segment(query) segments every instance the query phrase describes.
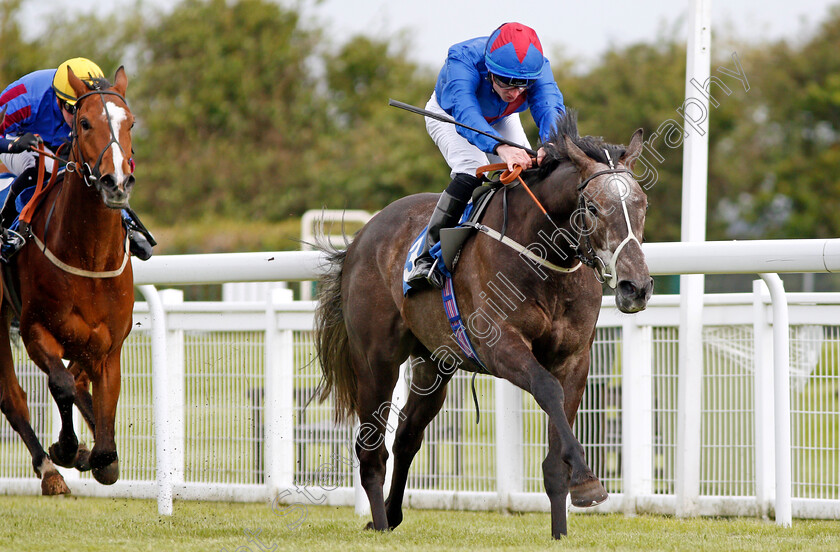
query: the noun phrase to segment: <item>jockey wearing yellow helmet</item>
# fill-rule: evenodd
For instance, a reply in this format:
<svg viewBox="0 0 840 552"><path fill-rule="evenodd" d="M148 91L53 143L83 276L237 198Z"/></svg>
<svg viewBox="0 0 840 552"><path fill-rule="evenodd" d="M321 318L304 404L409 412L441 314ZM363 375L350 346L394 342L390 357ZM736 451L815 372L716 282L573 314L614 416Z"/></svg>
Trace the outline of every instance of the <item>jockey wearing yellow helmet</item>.
<svg viewBox="0 0 840 552"><path fill-rule="evenodd" d="M5 116L0 125L0 160L16 178L6 190L0 190L0 201L5 196L0 218L2 229L2 246L0 250L0 261L6 262L24 243L23 237L10 229L19 211L15 201L22 190L34 185L37 177L37 154L32 149L42 142L48 151L54 152L62 144L70 141L73 119L77 98L69 82L68 68L92 89L101 80L107 85L103 72L97 64L87 58L77 57L65 61L56 69L37 70L24 76L7 86L0 95L0 112L5 111ZM146 239L135 232L132 238L132 251L136 256L148 258L151 254L151 245L134 242ZM46 168L48 172L54 171L54 162L46 158Z"/></svg>

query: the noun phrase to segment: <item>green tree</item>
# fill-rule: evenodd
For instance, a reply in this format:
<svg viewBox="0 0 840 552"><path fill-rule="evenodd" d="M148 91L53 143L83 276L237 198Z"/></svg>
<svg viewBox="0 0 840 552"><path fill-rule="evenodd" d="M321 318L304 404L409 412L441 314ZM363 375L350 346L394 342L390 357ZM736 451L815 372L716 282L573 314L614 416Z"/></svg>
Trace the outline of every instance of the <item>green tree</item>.
<svg viewBox="0 0 840 552"><path fill-rule="evenodd" d="M840 58L835 54L840 40L840 6L835 6L816 32L801 44L790 44L784 41L745 49L744 65L752 84L747 99L741 107L740 117L729 133L727 140L720 142L718 162L722 170L718 174L728 192L721 202L717 222L725 227L726 236L733 238L803 238L832 237L840 234L840 178L836 169L840 164Z"/></svg>
<svg viewBox="0 0 840 552"><path fill-rule="evenodd" d="M409 60L409 38L356 36L339 45L326 44L323 29L302 23L299 11L268 0L182 0L168 11L156 13L139 5L110 16L96 12L51 18L43 35L25 41L19 23L22 0L0 0L0 38L4 46L0 72L3 86L32 70L54 66L77 54L96 60L109 76L123 63L130 72L128 99L139 120L134 135L139 180L132 202L136 210L164 225L202 218L276 222L298 215L308 208L362 208L373 211L409 193L441 190L448 180L448 168L425 130L423 118L388 106L388 97L423 107L433 88L437 68L423 68ZM731 54L735 51L749 79L749 92L730 80L731 93L714 92L721 105L711 110L708 210L708 239L836 236L840 231L840 185L836 168L840 163L840 60L835 51L840 39L840 5L811 35L796 43L741 43L714 38L712 75L719 66L732 67ZM682 121L677 110L684 100L685 49L682 36L668 28L652 41L614 48L584 66L558 53L550 58L567 105L578 110L581 133L600 135L615 143L626 142L637 127L645 128L647 139L668 120ZM682 147L664 147L660 136L657 149L663 156L655 185L647 191L651 202L645 238L654 242L680 239ZM522 118L533 144L538 143L533 123L528 115Z"/></svg>
<svg viewBox="0 0 840 552"><path fill-rule="evenodd" d="M684 100L685 47L674 38L661 37L655 44L641 43L608 50L601 60L582 74L575 73L573 64L563 58L553 63L558 84L563 92L566 106L578 110L580 134L603 135L608 142L626 144L636 128L644 128L646 141L665 121L679 119L676 110ZM665 159L662 163L655 162L647 155L658 171L658 178L647 191L650 207L647 216L645 239L649 241L676 241L680 239L682 148L663 147L661 138L653 144Z"/></svg>
<svg viewBox="0 0 840 552"><path fill-rule="evenodd" d="M302 177L302 159L325 129L325 104L318 94L311 63L319 33L301 26L298 14L265 0L185 0L155 25L149 25L143 39L144 70L134 94L144 122L137 139L137 156L143 160L144 186L137 188L137 204L168 220L213 215L270 220L278 220L300 212L307 204L309 182Z"/></svg>
<svg viewBox="0 0 840 552"><path fill-rule="evenodd" d="M324 164L314 180L320 183L319 200L325 205L336 208L360 208L374 211L403 196L421 191L440 191L448 181L448 169L437 148L426 133L424 119L420 116L388 106L388 99L392 98L423 107L432 93L435 76L420 69L406 59L406 45L401 45L392 52L390 41L358 36L348 41L336 53L325 57L327 87L331 102L333 132L320 138L319 151L323 151Z"/></svg>
<svg viewBox="0 0 840 552"><path fill-rule="evenodd" d="M3 49L0 59L0 90L27 73L47 67L44 54L39 41L35 40L31 42L24 40L18 19L23 0L0 0L0 43Z"/></svg>
<svg viewBox="0 0 840 552"><path fill-rule="evenodd" d="M46 63L45 67L56 67L69 58L78 57L85 57L100 65L107 79L112 80L115 72L120 66L125 66L128 73L130 84L129 97L132 96L136 74L136 63L131 57L138 49L143 31L144 14L138 6L125 8L118 13L100 15L96 12L73 14L64 13L52 15L49 19L44 34L51 39L40 41Z"/></svg>

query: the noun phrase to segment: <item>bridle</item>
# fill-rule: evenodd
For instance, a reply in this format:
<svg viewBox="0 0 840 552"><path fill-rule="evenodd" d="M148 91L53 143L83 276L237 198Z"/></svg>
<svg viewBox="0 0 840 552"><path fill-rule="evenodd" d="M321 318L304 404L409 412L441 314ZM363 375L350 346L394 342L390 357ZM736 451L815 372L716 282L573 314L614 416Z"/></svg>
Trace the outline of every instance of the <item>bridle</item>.
<svg viewBox="0 0 840 552"><path fill-rule="evenodd" d="M101 176L100 165L105 154L112 144L116 144L125 157L130 160L130 156L128 156L115 135L109 111L104 95L112 95L118 97L128 107L127 100L120 94L110 90L93 90L80 96L77 100L71 135L73 157L76 161L71 168L71 163L67 163L67 170L71 172L78 170L86 185L94 187L97 191L101 192ZM84 160L78 138L78 129L79 105L83 99L95 95L100 96L105 112L110 136L109 141L100 152L93 167L90 166L88 162Z"/></svg>
<svg viewBox="0 0 840 552"><path fill-rule="evenodd" d="M66 164L65 170L70 173L77 172L88 187L93 186L101 195L102 191L100 165L105 154L112 144L116 144L125 156L125 151L115 136L110 114L104 96L113 95L121 99L127 108L127 102L121 94L108 90L93 90L78 97L74 113L73 126L71 132L71 155L75 161L65 161L56 156L46 154L43 150L39 150L40 154L54 158ZM77 131L80 101L92 95L98 95L103 103L110 135L110 139L99 154L93 168L84 159L79 142L79 136ZM36 245L55 266L68 273L83 277L98 279L105 278L111 278L119 276L124 272L129 260L129 235L127 231L125 236L122 261L118 269L105 271L92 271L78 268L67 264L60 260L30 229L28 233L32 238ZM46 235L55 205L54 203L48 213L44 231ZM51 185L58 171L55 170L50 180ZM44 175L39 175L39 187L41 179ZM129 159L133 170L133 162Z"/></svg>
<svg viewBox="0 0 840 552"><path fill-rule="evenodd" d="M628 213L626 202L627 193L622 193L621 189L616 189L621 200L624 218L627 226L627 235L612 254L609 263L605 263L595 252L590 239L591 230L588 226L580 227L576 257L584 264L592 268L599 282L607 284L610 288L615 289L617 282L616 265L619 254L627 243L634 240L641 248L641 242L633 232ZM588 218L584 213L588 212L589 205L583 192L588 183L594 179L609 174L627 173L632 175L632 171L625 169L616 169L606 148L605 151L611 169L595 172L578 185L579 199L579 212L584 214L584 221ZM610 179L619 181L626 186L623 179Z"/></svg>
<svg viewBox="0 0 840 552"><path fill-rule="evenodd" d="M634 241L641 246L641 242L633 233L626 204L627 193L618 190L621 201L624 217L627 227L627 235L612 254L609 263L604 262L597 254L591 244L590 235L595 229L584 225L579 228L576 243L569 243L574 249L578 264L568 268L556 265L533 252L528 248L505 236L504 229L500 232L479 223L472 224L477 230L511 248L533 262L556 272L571 273L585 265L593 269L596 279L613 289L617 286L616 265L619 254L630 241ZM556 230L561 230L521 177L521 167L517 166L514 172L507 171L505 163L481 166L475 172L478 177L491 170L504 170L499 182L506 185L517 179L523 187ZM589 205L583 192L590 181L606 175L623 173L634 174L627 168L615 168L608 150L604 149L610 168L594 173L578 184L579 206L577 211L583 214L586 221ZM503 220L507 221L507 208L505 203Z"/></svg>

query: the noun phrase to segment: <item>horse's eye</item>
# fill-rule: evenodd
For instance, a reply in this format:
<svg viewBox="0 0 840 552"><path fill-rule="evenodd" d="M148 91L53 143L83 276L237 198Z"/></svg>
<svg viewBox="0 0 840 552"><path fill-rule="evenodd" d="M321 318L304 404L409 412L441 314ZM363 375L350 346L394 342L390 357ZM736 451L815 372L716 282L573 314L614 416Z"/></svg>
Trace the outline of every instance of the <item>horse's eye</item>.
<svg viewBox="0 0 840 552"><path fill-rule="evenodd" d="M82 119L79 123L80 127L84 130L90 130L91 126L88 120L86 119Z"/></svg>
<svg viewBox="0 0 840 552"><path fill-rule="evenodd" d="M597 216L599 212L597 208L594 204L590 203L587 206L588 212L594 216Z"/></svg>

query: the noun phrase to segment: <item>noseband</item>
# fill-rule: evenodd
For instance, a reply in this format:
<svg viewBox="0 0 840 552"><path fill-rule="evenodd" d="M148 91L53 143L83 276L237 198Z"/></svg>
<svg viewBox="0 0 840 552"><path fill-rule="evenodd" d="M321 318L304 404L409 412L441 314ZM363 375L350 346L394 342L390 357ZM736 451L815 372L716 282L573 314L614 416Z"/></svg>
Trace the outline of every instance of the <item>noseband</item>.
<svg viewBox="0 0 840 552"><path fill-rule="evenodd" d="M95 187L97 191L101 192L101 185L100 181L102 176L100 169L101 162L105 154L112 144L116 144L125 156L125 152L115 135L109 111L104 96L111 95L117 96L127 106L127 102L123 96L116 92L109 90L93 90L79 97L77 101L73 124L72 134L71 134L73 146L71 148L77 158L77 163L72 170L68 163L68 170L72 171L78 167L81 175L87 185ZM83 158L78 139L78 133L77 129L79 112L79 105L83 99L95 95L100 96L105 112L110 135L110 140L99 154L93 168Z"/></svg>
<svg viewBox="0 0 840 552"><path fill-rule="evenodd" d="M627 236L614 251L608 264L603 261L596 253L591 244L590 236L592 232L589 227L581 228L578 241L577 258L584 264L592 268L599 282L606 283L610 288L615 289L617 283L616 268L617 259L621 251L628 242L635 241L641 248L641 242L633 233L625 200L626 194L622 194L618 190L621 201L624 217L627 227ZM588 205L583 191L589 182L598 177L609 174L627 173L632 174L629 169L616 169L608 152L604 149L611 169L596 172L578 184L579 198L579 211L584 214L585 221Z"/></svg>

